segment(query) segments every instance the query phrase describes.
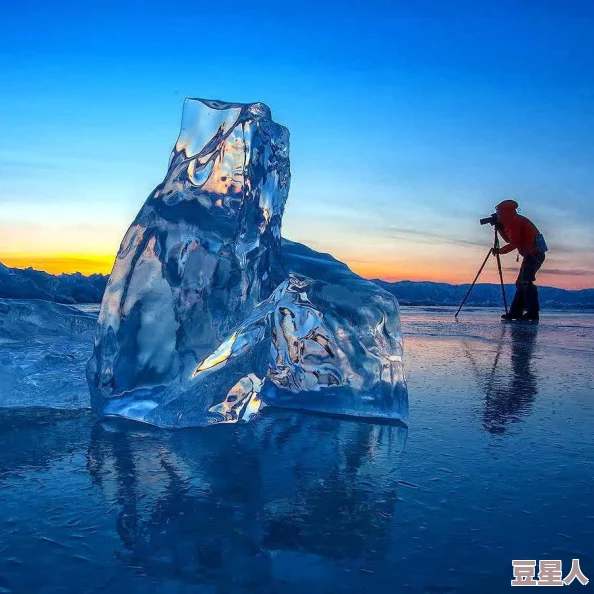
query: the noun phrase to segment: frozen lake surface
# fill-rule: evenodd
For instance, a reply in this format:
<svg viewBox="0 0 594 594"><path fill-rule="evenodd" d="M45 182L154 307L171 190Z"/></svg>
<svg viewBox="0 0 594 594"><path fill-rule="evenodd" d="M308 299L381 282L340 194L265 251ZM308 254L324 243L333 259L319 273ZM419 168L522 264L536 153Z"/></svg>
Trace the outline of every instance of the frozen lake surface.
<svg viewBox="0 0 594 594"><path fill-rule="evenodd" d="M0 409L0 592L220 593L237 592L388 592L467 593L508 591L512 573L511 559L561 559L565 575L577 557L586 576L594 581L594 314L544 312L540 325L500 323L498 310L463 309L458 323L453 320L453 308L402 308L411 415L407 428L300 413L267 411L255 423L166 432L129 422L99 422L86 410L61 411ZM60 340L37 341L29 352L25 335L0 344L0 358L40 356L47 343L57 360L71 354L74 367L86 349L83 328L71 353ZM29 381L25 364L11 381ZM85 403L86 392L68 401ZM43 377L35 377L37 388L43 390Z"/></svg>

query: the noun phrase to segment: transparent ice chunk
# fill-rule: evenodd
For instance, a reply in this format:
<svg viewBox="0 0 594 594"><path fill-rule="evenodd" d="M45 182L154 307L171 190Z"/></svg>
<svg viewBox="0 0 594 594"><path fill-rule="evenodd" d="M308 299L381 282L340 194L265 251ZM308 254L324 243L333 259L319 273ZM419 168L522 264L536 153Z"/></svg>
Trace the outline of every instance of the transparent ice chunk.
<svg viewBox="0 0 594 594"><path fill-rule="evenodd" d="M173 151L165 180L152 192L123 239L101 305L93 354L86 369L94 410L102 415L119 415L166 427L197 426L250 419L266 404L340 414L403 419L407 413L407 395L404 374L398 304L393 296L352 273L344 264L293 242L281 241L281 221L290 185L289 132L272 120L269 108L262 104L240 104L190 98L185 102L180 135Z"/></svg>

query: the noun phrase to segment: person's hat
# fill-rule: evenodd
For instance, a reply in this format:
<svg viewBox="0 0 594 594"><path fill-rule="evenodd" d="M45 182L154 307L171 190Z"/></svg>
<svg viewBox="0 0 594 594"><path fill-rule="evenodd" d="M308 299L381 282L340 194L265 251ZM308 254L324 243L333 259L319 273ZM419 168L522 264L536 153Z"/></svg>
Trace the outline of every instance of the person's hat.
<svg viewBox="0 0 594 594"><path fill-rule="evenodd" d="M519 207L518 203L514 200L509 199L501 202L496 206L496 210L501 211L508 211L515 210Z"/></svg>

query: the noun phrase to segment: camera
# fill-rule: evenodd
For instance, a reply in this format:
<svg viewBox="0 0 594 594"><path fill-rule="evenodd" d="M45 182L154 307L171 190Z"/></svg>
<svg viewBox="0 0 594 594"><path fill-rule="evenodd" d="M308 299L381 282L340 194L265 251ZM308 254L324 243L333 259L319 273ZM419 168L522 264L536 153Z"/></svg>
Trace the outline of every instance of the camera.
<svg viewBox="0 0 594 594"><path fill-rule="evenodd" d="M481 218L479 222L482 225L488 224L492 225L496 225L498 221L498 217L497 213L494 213L489 216L484 218Z"/></svg>

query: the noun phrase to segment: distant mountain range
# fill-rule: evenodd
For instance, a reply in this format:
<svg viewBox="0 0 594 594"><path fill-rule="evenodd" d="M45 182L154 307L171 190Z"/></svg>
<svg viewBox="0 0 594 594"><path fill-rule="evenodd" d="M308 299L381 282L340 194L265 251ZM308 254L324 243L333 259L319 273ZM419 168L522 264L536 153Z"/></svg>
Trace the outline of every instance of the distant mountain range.
<svg viewBox="0 0 594 594"><path fill-rule="evenodd" d="M99 274L85 276L80 273L55 275L29 268L25 269L9 268L0 263L0 298L42 299L66 304L81 303L100 303L109 276ZM470 285L452 285L445 283L402 281L392 283L377 279L373 279L375 283L397 297L401 305L431 306L436 305L459 305ZM322 254L300 244L283 239L283 252L288 269L307 275L309 267L316 270L325 267L338 273L342 268L347 269L345 265L328 254ZM594 309L594 289L572 291L551 287L539 287L541 306L546 309ZM502 306L501 289L499 285L491 284L476 284L467 302L468 306ZM509 303L516 288L512 285L506 285L506 292Z"/></svg>
<svg viewBox="0 0 594 594"><path fill-rule="evenodd" d="M374 282L397 297L401 305L460 305L470 285L452 285L445 283L403 281L391 283L375 278ZM542 309L594 309L594 289L574 290L567 290L551 287L539 286L539 298ZM490 306L502 306L501 286L497 284L476 284L473 289L466 303L471 306L485 307ZM506 294L509 305L514 294L515 285L506 285Z"/></svg>
<svg viewBox="0 0 594 594"><path fill-rule="evenodd" d="M107 275L97 274L85 276L80 273L55 275L29 268L25 269L9 268L0 263L0 298L41 299L65 304L82 303L91 303L100 302L108 279Z"/></svg>

